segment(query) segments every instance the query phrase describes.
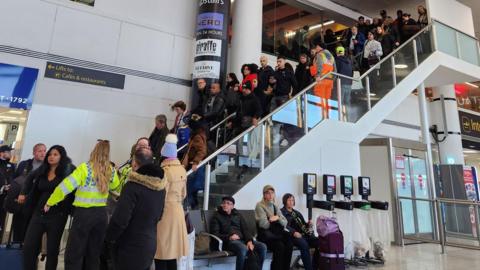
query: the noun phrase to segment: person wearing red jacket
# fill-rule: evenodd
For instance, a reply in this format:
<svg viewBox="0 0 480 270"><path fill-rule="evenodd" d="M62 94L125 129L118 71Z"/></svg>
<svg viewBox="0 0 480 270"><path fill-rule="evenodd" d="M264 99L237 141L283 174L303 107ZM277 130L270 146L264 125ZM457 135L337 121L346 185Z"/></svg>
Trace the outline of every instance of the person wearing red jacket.
<svg viewBox="0 0 480 270"><path fill-rule="evenodd" d="M258 84L258 74L257 76L258 70L258 66L255 64L244 64L241 70L243 77L242 83L240 85L240 92L242 92L242 86L247 83L245 82L250 82L253 87L253 89L257 88Z"/></svg>

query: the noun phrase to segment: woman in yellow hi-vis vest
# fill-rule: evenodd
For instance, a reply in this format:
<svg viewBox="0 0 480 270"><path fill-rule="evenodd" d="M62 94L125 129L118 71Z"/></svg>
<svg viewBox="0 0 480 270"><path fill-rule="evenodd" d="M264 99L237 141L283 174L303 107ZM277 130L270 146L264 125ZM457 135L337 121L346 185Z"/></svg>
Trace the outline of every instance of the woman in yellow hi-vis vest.
<svg viewBox="0 0 480 270"><path fill-rule="evenodd" d="M64 200L66 196L76 190L73 204L75 207L72 226L67 243L65 255L65 270L80 270L85 269L94 270L99 268L99 259L101 252L107 225L107 212L106 207L109 191L119 188L119 180L115 169L110 162L110 145L109 141L103 140L99 140L90 155L90 161L80 164L73 173L62 181L56 188L45 205L44 210L46 212L53 206Z"/></svg>

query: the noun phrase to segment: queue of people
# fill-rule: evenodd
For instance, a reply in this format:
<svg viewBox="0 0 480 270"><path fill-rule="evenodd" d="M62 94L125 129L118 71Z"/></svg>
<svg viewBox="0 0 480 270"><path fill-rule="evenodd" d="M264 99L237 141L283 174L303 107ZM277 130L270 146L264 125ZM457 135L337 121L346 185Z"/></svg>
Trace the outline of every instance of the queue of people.
<svg viewBox="0 0 480 270"><path fill-rule="evenodd" d="M14 164L9 162L11 148L4 146L0 147L0 176L2 191L8 199L5 210L13 214L12 232L14 236L13 241L22 244L24 269L37 269L41 249L46 255L45 269L57 269L61 241L69 215L73 217L68 236L64 260L64 269L149 269L153 261L157 269L176 269L176 260L188 254L187 234L183 206L183 202L186 197L187 181L186 170L178 158L177 144L178 140L176 134L168 134L162 138L154 133L167 126L158 124L167 119L157 116L155 131L151 134L158 136L152 140L143 137L139 139L132 149L131 157L121 171L110 160L110 142L106 140L98 140L90 156L89 160L76 166L72 162L63 146L55 145L46 150L45 144L39 143L33 149L34 158L20 162L16 172ZM151 146L152 141L163 141L157 156ZM112 194L116 195L109 211L107 205ZM121 182L119 171L125 174ZM21 184L16 180L23 178Z"/></svg>

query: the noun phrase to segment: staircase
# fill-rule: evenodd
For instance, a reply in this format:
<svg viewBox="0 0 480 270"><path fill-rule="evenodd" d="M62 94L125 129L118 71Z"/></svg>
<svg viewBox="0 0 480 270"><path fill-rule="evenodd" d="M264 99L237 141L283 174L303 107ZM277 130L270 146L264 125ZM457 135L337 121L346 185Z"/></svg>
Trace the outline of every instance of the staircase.
<svg viewBox="0 0 480 270"><path fill-rule="evenodd" d="M329 140L339 140L358 145L366 137L415 89L422 83L432 86L442 85L465 81L472 81L480 79L480 54L477 40L443 24L434 21L357 79L333 73L336 77L335 84L337 89L341 89L329 102L328 119L324 119L323 107L319 106L320 100L313 92L314 83L299 93L286 103L259 121L258 126L249 128L204 160L200 165L205 168L205 191L198 196L210 198L203 201L203 209L209 209L219 205L223 196L236 194L247 185L254 187L243 191L261 190L262 184L255 180L264 174L267 167L273 168L272 164L295 144L310 137L309 143L317 143L327 147L337 147L329 144ZM346 89L340 78L353 80L350 103L344 103L342 95ZM436 38L438 31L444 35L448 31L457 38L448 42L437 43ZM308 144L303 144L301 151L295 151L296 155L307 155L312 154ZM257 138L258 152L249 155L256 148L249 149L248 141ZM452 70L449 76L442 76L446 69ZM278 140L279 129L282 130L283 140ZM283 166L284 162L277 162L276 166ZM296 158L290 155L290 159L294 163ZM461 49L469 48L468 52Z"/></svg>

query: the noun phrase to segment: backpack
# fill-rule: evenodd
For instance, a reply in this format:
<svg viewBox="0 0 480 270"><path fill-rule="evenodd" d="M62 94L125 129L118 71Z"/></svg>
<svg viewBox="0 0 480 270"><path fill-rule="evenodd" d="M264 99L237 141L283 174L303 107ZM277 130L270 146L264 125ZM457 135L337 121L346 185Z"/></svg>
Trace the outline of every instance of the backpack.
<svg viewBox="0 0 480 270"><path fill-rule="evenodd" d="M339 226L335 218L331 218L324 216L319 216L316 223L317 231L318 235L324 237L332 233L339 232Z"/></svg>

